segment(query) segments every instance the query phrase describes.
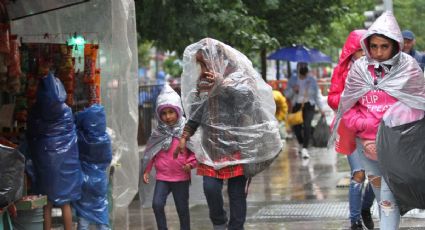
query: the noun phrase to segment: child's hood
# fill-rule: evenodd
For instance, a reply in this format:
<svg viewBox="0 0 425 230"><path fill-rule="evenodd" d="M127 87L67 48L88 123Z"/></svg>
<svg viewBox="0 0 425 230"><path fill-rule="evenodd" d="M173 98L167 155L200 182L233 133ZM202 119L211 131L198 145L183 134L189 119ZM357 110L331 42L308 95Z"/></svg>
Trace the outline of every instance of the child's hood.
<svg viewBox="0 0 425 230"><path fill-rule="evenodd" d="M404 41L398 24L392 12L386 11L379 17L376 20L367 31L363 36L361 40L361 45L366 54L366 57L370 59L371 57L369 46L367 38L375 34L380 34L385 36L395 41L399 44L398 50L398 54L401 53L403 46ZM398 59L400 55L395 55L390 59Z"/></svg>
<svg viewBox="0 0 425 230"><path fill-rule="evenodd" d="M156 108L156 113L159 119L160 117L160 110L166 107L170 107L175 109L177 111L179 121L182 116L183 111L180 96L167 84L165 84L159 95L157 99Z"/></svg>

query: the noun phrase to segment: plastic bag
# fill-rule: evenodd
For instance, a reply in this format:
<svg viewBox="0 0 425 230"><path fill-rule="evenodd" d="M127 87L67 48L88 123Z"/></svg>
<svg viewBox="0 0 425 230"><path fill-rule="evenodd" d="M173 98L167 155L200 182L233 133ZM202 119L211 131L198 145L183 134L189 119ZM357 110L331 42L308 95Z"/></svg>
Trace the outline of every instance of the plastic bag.
<svg viewBox="0 0 425 230"><path fill-rule="evenodd" d="M108 187L108 179L107 175L106 170L110 163L104 164L94 164L83 161L81 161L82 170L84 175L84 180L82 186L82 192L81 199L80 199L71 203L74 209L75 209L78 217L83 217L97 224L109 225L108 198L107 199Z"/></svg>
<svg viewBox="0 0 425 230"><path fill-rule="evenodd" d="M9 204L21 198L23 193L24 177L24 156L17 150L0 144L0 200L0 208L6 207Z"/></svg>
<svg viewBox="0 0 425 230"><path fill-rule="evenodd" d="M425 119L392 128L387 126L382 121L379 128L377 138L377 143L378 161L383 177L396 198L400 211L401 215L414 208L425 209L425 143L423 139L425 135Z"/></svg>
<svg viewBox="0 0 425 230"><path fill-rule="evenodd" d="M412 108L399 101L398 101L386 111L383 117L386 126L391 127L393 127L401 125L420 120L425 117L424 116L424 112L425 111Z"/></svg>
<svg viewBox="0 0 425 230"><path fill-rule="evenodd" d="M315 128L313 133L312 140L313 146L318 147L326 147L328 143L328 140L330 136L330 128L326 121L326 117L325 116L321 116Z"/></svg>

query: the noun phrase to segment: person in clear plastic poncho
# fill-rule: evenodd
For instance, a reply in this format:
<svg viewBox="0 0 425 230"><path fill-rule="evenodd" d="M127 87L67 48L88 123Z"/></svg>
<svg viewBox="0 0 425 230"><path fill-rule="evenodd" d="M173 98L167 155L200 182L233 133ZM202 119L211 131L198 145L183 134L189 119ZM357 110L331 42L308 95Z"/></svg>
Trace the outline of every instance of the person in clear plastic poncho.
<svg viewBox="0 0 425 230"><path fill-rule="evenodd" d="M211 219L215 229L225 228L227 221L226 214L223 209L223 199L221 190L224 179L228 179L228 188L231 213L229 229L243 229L246 213L246 201L245 190L247 179L267 167L278 154L282 147L279 134L278 123L274 116L275 112L275 105L271 87L264 82L255 70L247 57L233 48L216 40L210 38L206 38L185 48L183 59L182 88L183 104L188 121L185 127L180 144L184 146L186 140L190 138L188 146L195 153L199 163L197 172L204 177L204 191L212 214Z"/></svg>
<svg viewBox="0 0 425 230"><path fill-rule="evenodd" d="M371 183L380 206L380 229L398 229L400 218L400 213L394 196L385 181L381 179L382 174L377 157L375 141L379 125L386 111L398 102L415 109L425 110L425 82L421 69L415 60L407 54L401 52L403 45L403 39L399 27L393 14L389 11L383 13L374 23L362 37L361 44L366 56L359 59L353 64L348 74L345 88L341 97L332 138L330 145L335 139L335 133L342 118L347 127L355 132L364 149L360 157L365 168L368 178Z"/></svg>

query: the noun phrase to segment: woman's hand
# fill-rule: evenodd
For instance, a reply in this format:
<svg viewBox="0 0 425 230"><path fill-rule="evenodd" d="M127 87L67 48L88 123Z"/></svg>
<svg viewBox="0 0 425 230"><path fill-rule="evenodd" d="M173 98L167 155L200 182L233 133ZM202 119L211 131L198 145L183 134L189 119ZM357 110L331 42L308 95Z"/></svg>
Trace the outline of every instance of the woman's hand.
<svg viewBox="0 0 425 230"><path fill-rule="evenodd" d="M184 150L186 146L186 139L187 138L184 137L180 138L179 144L177 148L175 150L173 154L173 158L176 159L177 159L179 153L182 154L184 153Z"/></svg>
<svg viewBox="0 0 425 230"><path fill-rule="evenodd" d="M149 184L149 177L150 177L149 173L145 172L143 176L143 181L145 184Z"/></svg>
<svg viewBox="0 0 425 230"><path fill-rule="evenodd" d="M191 173L190 172L192 168L190 164L186 164L183 166L183 170L187 173Z"/></svg>

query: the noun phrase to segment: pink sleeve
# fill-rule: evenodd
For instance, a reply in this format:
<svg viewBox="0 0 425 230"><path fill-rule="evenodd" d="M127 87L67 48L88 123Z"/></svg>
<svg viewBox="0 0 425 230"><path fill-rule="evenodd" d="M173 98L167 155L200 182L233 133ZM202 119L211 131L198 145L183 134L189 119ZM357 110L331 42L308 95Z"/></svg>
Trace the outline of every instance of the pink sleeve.
<svg viewBox="0 0 425 230"><path fill-rule="evenodd" d="M186 164L190 164L192 168L196 168L197 165L197 161L194 153L188 149L187 150L188 156L186 160Z"/></svg>
<svg viewBox="0 0 425 230"><path fill-rule="evenodd" d="M358 110L358 105L356 104L348 111L343 115L342 119L348 129L349 129L356 132L360 132L364 130L365 129L364 124L365 119L363 115Z"/></svg>
<svg viewBox="0 0 425 230"><path fill-rule="evenodd" d="M156 156L154 156L148 163L148 165L147 165L145 170L144 173L150 173L150 172L152 169L155 159Z"/></svg>

